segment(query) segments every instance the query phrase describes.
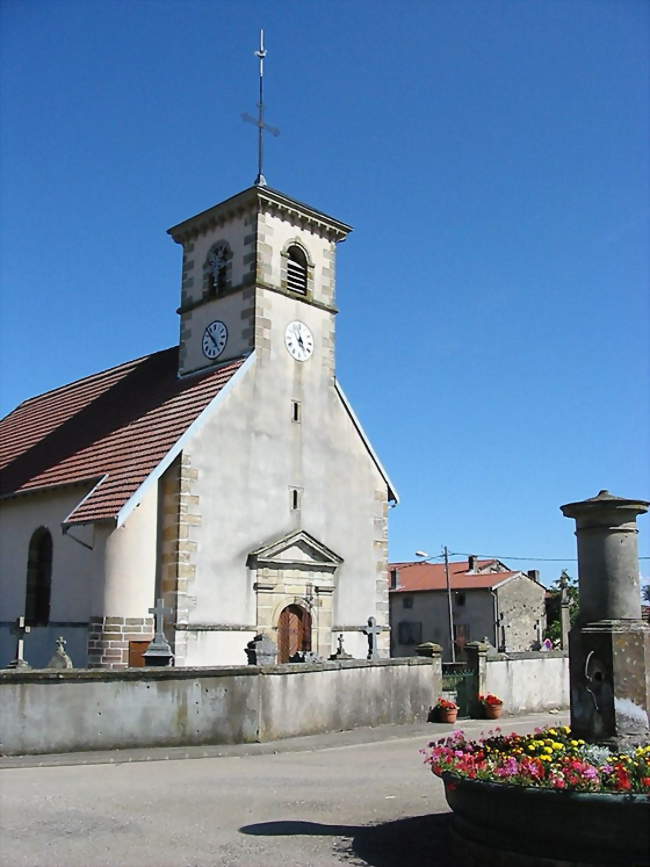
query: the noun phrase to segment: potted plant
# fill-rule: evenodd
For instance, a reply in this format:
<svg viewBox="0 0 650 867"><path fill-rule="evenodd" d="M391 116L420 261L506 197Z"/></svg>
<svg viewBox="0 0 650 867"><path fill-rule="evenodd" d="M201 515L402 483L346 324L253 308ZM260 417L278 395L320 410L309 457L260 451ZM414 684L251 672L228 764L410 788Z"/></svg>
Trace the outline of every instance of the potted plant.
<svg viewBox="0 0 650 867"><path fill-rule="evenodd" d="M432 714L439 722L452 724L456 722L458 713L458 705L453 701L440 697L439 697L435 705L432 709Z"/></svg>
<svg viewBox="0 0 650 867"><path fill-rule="evenodd" d="M495 695L489 693L485 695L479 695L479 701L482 707L483 712L486 719L497 719L501 716L503 708L503 700Z"/></svg>

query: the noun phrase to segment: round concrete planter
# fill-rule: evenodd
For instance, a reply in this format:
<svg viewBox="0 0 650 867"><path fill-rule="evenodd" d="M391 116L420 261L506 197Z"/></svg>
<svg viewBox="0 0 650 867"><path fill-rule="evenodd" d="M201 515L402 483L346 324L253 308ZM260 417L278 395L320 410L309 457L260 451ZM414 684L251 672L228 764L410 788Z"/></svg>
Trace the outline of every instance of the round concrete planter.
<svg viewBox="0 0 650 867"><path fill-rule="evenodd" d="M453 811L451 831L452 851L458 862L471 867L583 867L590 865L636 865L650 865L650 796L638 794L630 795L574 793L463 779L452 774L444 774L446 800Z"/></svg>

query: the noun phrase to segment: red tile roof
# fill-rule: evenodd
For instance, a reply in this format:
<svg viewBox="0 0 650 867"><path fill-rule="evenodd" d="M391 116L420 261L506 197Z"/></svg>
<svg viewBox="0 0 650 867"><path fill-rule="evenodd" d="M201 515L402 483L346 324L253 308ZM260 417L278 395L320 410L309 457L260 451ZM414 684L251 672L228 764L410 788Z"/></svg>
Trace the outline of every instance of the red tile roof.
<svg viewBox="0 0 650 867"><path fill-rule="evenodd" d="M178 347L173 347L101 372L25 401L0 422L0 495L4 496L46 488L95 481L99 482L68 516L69 524L115 518L122 507L161 461L181 436L242 365L245 359L241 358L205 374L181 379L177 377Z"/></svg>
<svg viewBox="0 0 650 867"><path fill-rule="evenodd" d="M389 582L391 569L398 569L397 587L390 592L409 592L431 590L446 590L445 563L429 563L420 561L389 563ZM504 571L468 572L470 562L466 561L449 563L450 587L455 590L491 588L520 572L510 570L497 560L477 560L478 570L487 570L493 567Z"/></svg>

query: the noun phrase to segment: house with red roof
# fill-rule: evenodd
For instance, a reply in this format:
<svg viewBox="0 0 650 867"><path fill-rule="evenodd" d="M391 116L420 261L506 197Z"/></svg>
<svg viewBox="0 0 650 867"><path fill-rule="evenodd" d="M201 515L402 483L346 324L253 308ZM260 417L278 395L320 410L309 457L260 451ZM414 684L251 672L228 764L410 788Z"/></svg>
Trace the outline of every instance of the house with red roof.
<svg viewBox="0 0 650 867"><path fill-rule="evenodd" d="M539 648L546 625L545 601L546 589L540 582L536 569L526 573L511 569L498 559L483 559L471 555L467 560L452 562L448 564L417 561L389 563L388 572L392 656L414 655L416 646L424 641L442 645L444 661L451 660L452 634L455 656L461 660L466 642L486 640L499 651L526 651Z"/></svg>
<svg viewBox="0 0 650 867"><path fill-rule="evenodd" d="M23 615L31 628L24 654L33 667L46 665L61 634L76 666L116 668L138 665L154 633L151 609L160 598L168 610L164 628L177 665L243 664L246 643L262 632L276 641L281 662L301 650L329 656L342 632L348 653L365 657L368 644L362 629L372 615L380 627L379 650L388 656L387 508L398 499L395 489L338 382L335 369L336 250L352 227L259 182L238 194L172 227L168 234L183 250L179 345L125 363L24 401L0 423L0 667L14 658L16 643L10 628Z"/></svg>

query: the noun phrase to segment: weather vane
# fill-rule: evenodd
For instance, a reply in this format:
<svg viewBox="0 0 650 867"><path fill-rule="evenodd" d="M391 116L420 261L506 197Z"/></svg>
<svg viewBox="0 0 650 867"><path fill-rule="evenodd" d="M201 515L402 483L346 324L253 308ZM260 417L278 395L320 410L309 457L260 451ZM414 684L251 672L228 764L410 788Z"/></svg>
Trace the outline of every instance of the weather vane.
<svg viewBox="0 0 650 867"><path fill-rule="evenodd" d="M263 186L267 183L263 173L263 159L264 155L263 142L264 131L267 131L274 136L278 136L280 131L278 128L265 124L264 117L263 83L264 69L264 62L267 52L264 46L264 32L262 28L260 31L260 48L254 52L255 56L259 58L259 88L258 117L257 119L246 113L242 114L242 119L255 125L258 127L258 173L254 184Z"/></svg>

